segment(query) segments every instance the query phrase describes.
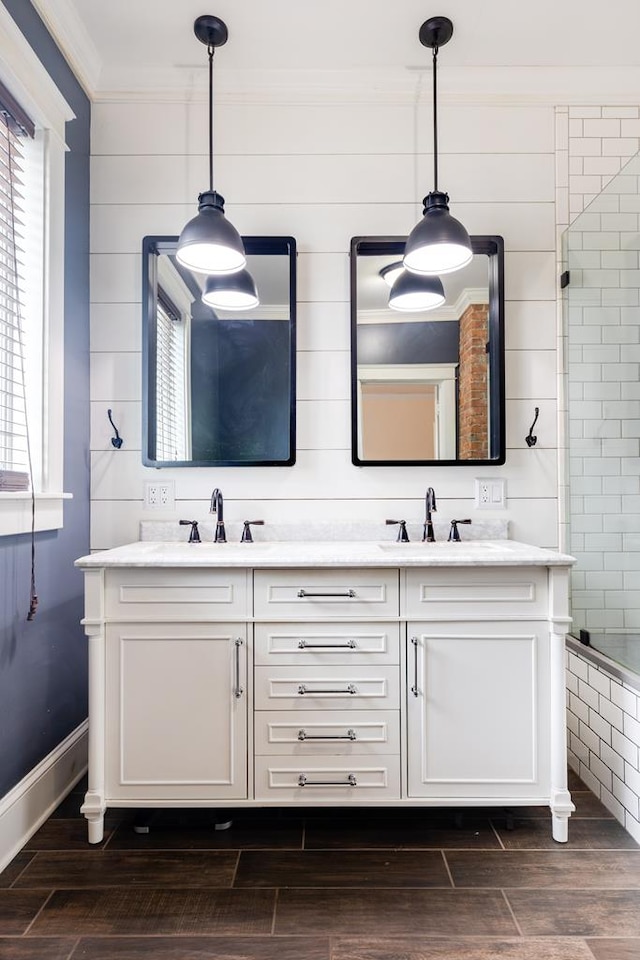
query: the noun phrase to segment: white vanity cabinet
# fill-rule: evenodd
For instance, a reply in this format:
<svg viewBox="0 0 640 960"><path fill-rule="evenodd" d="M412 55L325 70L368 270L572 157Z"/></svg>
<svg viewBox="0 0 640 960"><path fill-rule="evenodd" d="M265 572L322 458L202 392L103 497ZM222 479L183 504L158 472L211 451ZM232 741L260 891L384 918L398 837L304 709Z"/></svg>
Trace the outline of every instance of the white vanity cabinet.
<svg viewBox="0 0 640 960"><path fill-rule="evenodd" d="M508 541L485 544L397 545L359 544L309 545L303 563L301 545L240 546L141 543L82 558L86 587L85 629L89 639L90 685L89 786L83 807L92 843L101 839L105 809L110 806L371 805L454 806L549 805L554 839L564 842L572 806L567 790L564 703L564 638L568 625L568 573L572 558Z"/></svg>
<svg viewBox="0 0 640 960"><path fill-rule="evenodd" d="M255 798L267 802L336 803L361 803L400 800L400 642L398 570L256 570L254 576L255 622Z"/></svg>
<svg viewBox="0 0 640 960"><path fill-rule="evenodd" d="M488 621L480 625L463 622L408 623L410 684L407 698L408 750L408 796L493 800L506 805L520 798L549 795L550 723L549 685L545 682L549 660L549 638L545 625L534 621L502 622Z"/></svg>
<svg viewBox="0 0 640 960"><path fill-rule="evenodd" d="M246 624L181 624L131 623L107 625L105 653L106 689L105 726L105 770L107 794L112 801L247 799Z"/></svg>
<svg viewBox="0 0 640 960"><path fill-rule="evenodd" d="M132 568L93 570L86 573L85 629L89 637L90 705L90 753L89 786L82 810L89 821L90 842L102 840L104 810L109 806L205 805L210 802L247 800L248 794L248 735L247 693L251 640L246 622L250 611L250 575L245 571Z"/></svg>

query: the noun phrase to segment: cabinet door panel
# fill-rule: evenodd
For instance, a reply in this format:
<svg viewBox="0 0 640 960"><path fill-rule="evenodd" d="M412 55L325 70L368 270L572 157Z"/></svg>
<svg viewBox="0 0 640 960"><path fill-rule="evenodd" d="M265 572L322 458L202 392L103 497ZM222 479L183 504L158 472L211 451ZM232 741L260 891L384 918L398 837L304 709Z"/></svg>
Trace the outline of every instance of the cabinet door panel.
<svg viewBox="0 0 640 960"><path fill-rule="evenodd" d="M107 628L107 701L112 712L108 719L107 762L109 793L113 798L204 797L246 797L246 632L244 625L189 625L179 629L161 625L126 624Z"/></svg>
<svg viewBox="0 0 640 960"><path fill-rule="evenodd" d="M408 656L408 725L409 796L503 797L536 796L546 784L549 750L549 706L544 673L548 670L548 625L539 622L497 623L410 624Z"/></svg>

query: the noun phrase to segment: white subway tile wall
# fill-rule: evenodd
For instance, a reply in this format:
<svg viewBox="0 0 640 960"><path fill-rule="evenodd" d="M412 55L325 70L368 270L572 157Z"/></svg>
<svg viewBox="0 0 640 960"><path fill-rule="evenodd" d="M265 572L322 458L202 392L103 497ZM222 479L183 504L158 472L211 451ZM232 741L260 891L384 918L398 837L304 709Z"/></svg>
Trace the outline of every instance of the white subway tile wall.
<svg viewBox="0 0 640 960"><path fill-rule="evenodd" d="M567 649L567 734L569 764L579 777L593 791L636 841L640 842L640 699L636 690L608 673L605 667L595 666L577 653Z"/></svg>
<svg viewBox="0 0 640 960"><path fill-rule="evenodd" d="M351 465L349 379L349 243L352 235L406 235L421 215L421 200L431 187L430 103L335 102L324 104L222 102L216 105L216 184L225 197L229 218L243 234L295 235L298 245L298 460L292 468L165 469L162 475L175 482L176 510L158 519L206 517L212 487L222 487L229 521L256 515L272 522L309 519L381 519L396 513L416 521L423 517L425 487L436 487L440 516L474 515L474 476L500 476L507 481L507 510L495 515L509 520L511 537L548 547L558 547L556 236L555 210L556 194L554 111L549 107L449 103L440 118L440 180L452 197L452 212L475 234L501 234L505 239L508 452L504 468L357 468ZM141 463L141 242L145 234L177 234L195 212L197 195L207 180L205 103L139 101L94 103L92 121L91 351L92 549L106 548L137 539L139 520L144 519L143 482L157 475ZM125 444L117 452L111 445L106 409L111 407ZM535 449L525 445L535 406L540 408Z"/></svg>
<svg viewBox="0 0 640 960"><path fill-rule="evenodd" d="M569 205L571 226L566 236L565 267L570 268L571 282L566 294L565 352L567 375L569 466L568 491L572 501L565 545L579 560L572 576L574 627L598 630L633 630L640 627L638 580L632 578L640 569L640 324L640 189L640 159L629 159L640 148L640 107L571 107L557 119L568 123ZM583 582L578 578L581 572L588 574Z"/></svg>

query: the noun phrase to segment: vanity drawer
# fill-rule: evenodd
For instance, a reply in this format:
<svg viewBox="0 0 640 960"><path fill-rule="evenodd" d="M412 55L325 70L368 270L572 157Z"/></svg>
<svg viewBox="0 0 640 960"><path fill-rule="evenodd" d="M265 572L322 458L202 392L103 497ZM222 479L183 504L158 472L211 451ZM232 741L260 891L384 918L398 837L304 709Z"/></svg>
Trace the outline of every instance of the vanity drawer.
<svg viewBox="0 0 640 960"><path fill-rule="evenodd" d="M276 620L294 618L298 620L308 618L383 617L397 617L399 613L399 572L395 570L373 569L350 569L324 569L256 570L254 576L254 597L256 618Z"/></svg>
<svg viewBox="0 0 640 960"><path fill-rule="evenodd" d="M399 662L399 634L400 628L398 623L348 623L319 623L315 622L255 624L255 663L260 664L286 665L307 664L340 664L362 661L365 657L368 664Z"/></svg>
<svg viewBox="0 0 640 960"><path fill-rule="evenodd" d="M255 668L255 710L275 710L354 709L399 709L399 667L394 665L366 666L353 664L353 666L299 667L271 667L259 666Z"/></svg>
<svg viewBox="0 0 640 960"><path fill-rule="evenodd" d="M304 804L317 803L340 804L353 802L357 803L400 798L400 760L398 756L376 758L363 756L328 756L320 758L274 757L257 756L255 760L255 796L257 800L269 800L273 802L294 801Z"/></svg>
<svg viewBox="0 0 640 960"><path fill-rule="evenodd" d="M355 754L371 755L400 754L399 731L399 711L349 711L307 711L301 716L294 718L290 711L258 711L255 715L255 754L260 755L276 755L304 757L333 755L348 756Z"/></svg>
<svg viewBox="0 0 640 960"><path fill-rule="evenodd" d="M455 569L449 568L408 569L406 573L406 618L411 619L445 619L464 620L508 618L529 620L548 617L547 569L542 567L482 568L459 567Z"/></svg>
<svg viewBox="0 0 640 960"><path fill-rule="evenodd" d="M107 617L127 620L140 619L161 621L216 620L230 620L247 617L251 613L246 570L195 568L138 568L107 569L105 580L105 612Z"/></svg>

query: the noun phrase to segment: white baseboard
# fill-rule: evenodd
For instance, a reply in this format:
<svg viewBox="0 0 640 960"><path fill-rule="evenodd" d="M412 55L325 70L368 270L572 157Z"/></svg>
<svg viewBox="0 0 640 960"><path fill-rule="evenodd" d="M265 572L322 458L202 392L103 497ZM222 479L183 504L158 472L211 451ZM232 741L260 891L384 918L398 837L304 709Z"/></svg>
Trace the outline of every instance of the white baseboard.
<svg viewBox="0 0 640 960"><path fill-rule="evenodd" d="M86 772L88 751L88 720L86 720L70 734L21 781L0 800L0 872L5 868L49 816L65 796Z"/></svg>

